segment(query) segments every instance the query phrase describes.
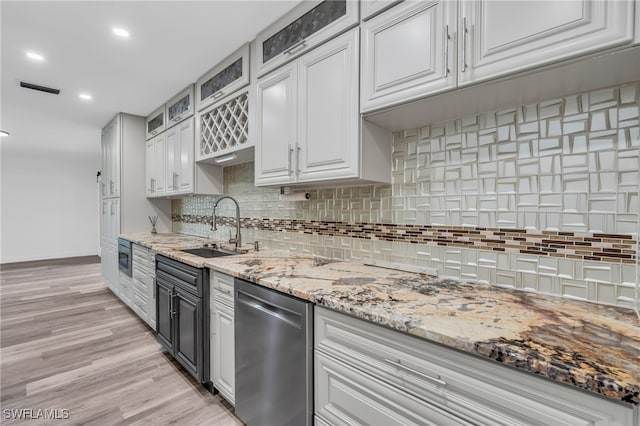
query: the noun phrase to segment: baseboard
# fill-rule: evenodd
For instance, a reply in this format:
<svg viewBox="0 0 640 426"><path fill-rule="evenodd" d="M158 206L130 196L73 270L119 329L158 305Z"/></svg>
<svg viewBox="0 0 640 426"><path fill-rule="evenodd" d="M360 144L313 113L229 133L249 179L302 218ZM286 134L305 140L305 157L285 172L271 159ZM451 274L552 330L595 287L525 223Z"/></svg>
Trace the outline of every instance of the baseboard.
<svg viewBox="0 0 640 426"><path fill-rule="evenodd" d="M0 264L0 269L7 270L29 267L63 265L82 265L100 263L101 260L99 256L94 254L90 255L59 258L34 260L13 262L9 262Z"/></svg>
<svg viewBox="0 0 640 426"><path fill-rule="evenodd" d="M51 254L39 254L24 256L3 257L0 260L0 265L25 262L40 261L46 261L50 260L74 258L80 257L95 256L99 256L99 251L93 250L85 250L81 251L73 251Z"/></svg>

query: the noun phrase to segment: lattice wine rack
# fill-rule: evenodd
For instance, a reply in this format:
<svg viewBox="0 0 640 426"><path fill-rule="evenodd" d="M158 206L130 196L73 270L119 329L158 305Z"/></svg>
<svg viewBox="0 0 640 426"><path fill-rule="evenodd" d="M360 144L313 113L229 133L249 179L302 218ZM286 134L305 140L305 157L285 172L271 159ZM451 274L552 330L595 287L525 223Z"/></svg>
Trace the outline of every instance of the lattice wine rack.
<svg viewBox="0 0 640 426"><path fill-rule="evenodd" d="M200 117L200 151L199 153L201 158L209 158L228 151L238 149L248 145L248 93L244 92L238 96L218 106L213 107L212 109L203 111Z"/></svg>

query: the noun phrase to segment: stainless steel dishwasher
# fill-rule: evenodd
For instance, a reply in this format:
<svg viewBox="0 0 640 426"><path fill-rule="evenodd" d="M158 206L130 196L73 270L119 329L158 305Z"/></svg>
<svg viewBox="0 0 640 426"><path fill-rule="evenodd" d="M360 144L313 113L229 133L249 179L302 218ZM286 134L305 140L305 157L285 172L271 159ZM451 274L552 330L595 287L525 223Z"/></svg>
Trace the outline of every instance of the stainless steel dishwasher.
<svg viewBox="0 0 640 426"><path fill-rule="evenodd" d="M249 426L299 426L312 424L313 408L313 304L236 278L235 283L235 369L236 390L235 412L238 417Z"/></svg>

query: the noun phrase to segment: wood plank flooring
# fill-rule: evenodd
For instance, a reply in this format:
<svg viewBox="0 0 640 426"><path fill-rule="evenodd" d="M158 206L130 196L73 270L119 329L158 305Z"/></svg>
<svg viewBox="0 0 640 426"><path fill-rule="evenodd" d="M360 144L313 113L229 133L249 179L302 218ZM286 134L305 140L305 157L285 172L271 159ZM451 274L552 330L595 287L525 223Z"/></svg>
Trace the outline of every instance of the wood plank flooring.
<svg viewBox="0 0 640 426"><path fill-rule="evenodd" d="M109 291L101 279L99 259L94 257L4 265L0 269L0 419L2 425L27 424L163 425L168 424L195 425L243 425L233 414L233 408L219 396L214 396L191 378L158 344L151 329ZM58 410L58 420L19 420L11 418L10 410L31 409L34 416L38 416L38 409ZM59 419L65 416L63 410L68 410L68 419Z"/></svg>

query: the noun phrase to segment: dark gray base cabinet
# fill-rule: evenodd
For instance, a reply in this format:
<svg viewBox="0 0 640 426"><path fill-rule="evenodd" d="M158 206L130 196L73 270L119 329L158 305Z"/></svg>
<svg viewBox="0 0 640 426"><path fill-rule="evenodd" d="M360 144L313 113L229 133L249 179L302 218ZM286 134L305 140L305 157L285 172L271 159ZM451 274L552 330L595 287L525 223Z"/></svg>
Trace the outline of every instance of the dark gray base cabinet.
<svg viewBox="0 0 640 426"><path fill-rule="evenodd" d="M182 366L201 383L207 383L209 379L209 360L208 297L207 286L202 284L206 282L206 270L191 267L176 261L158 256L156 275L156 338Z"/></svg>

